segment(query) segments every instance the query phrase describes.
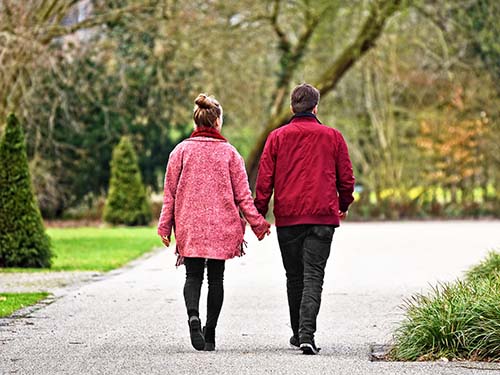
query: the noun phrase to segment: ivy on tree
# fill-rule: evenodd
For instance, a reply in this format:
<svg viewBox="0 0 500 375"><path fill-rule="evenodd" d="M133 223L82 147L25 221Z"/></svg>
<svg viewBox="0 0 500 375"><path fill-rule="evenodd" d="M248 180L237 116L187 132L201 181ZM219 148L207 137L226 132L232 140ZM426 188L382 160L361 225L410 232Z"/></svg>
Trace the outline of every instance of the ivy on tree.
<svg viewBox="0 0 500 375"><path fill-rule="evenodd" d="M111 164L111 176L107 200L104 210L103 217L106 222L113 224L119 224L132 226L139 225L147 225L150 221L152 217L151 208L142 179L137 157L130 139L124 135L119 143L114 149Z"/></svg>
<svg viewBox="0 0 500 375"><path fill-rule="evenodd" d="M52 254L50 247L50 240L46 233L40 212L35 198L30 176L23 129L14 114L9 114L4 133L0 146L0 267L33 267L37 268L50 267Z"/></svg>

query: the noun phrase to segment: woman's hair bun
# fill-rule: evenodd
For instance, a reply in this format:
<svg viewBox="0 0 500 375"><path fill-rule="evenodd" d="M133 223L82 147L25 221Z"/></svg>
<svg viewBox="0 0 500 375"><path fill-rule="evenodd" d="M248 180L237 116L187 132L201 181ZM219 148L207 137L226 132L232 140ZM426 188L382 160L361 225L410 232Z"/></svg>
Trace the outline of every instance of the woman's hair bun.
<svg viewBox="0 0 500 375"><path fill-rule="evenodd" d="M218 118L220 118L222 114L222 108L216 99L201 92L194 101L196 105L194 109L193 116L194 121L197 126L214 127Z"/></svg>
<svg viewBox="0 0 500 375"><path fill-rule="evenodd" d="M205 94L199 94L197 98L195 100L195 104L200 108L205 109L209 109L215 106L212 100L212 99Z"/></svg>

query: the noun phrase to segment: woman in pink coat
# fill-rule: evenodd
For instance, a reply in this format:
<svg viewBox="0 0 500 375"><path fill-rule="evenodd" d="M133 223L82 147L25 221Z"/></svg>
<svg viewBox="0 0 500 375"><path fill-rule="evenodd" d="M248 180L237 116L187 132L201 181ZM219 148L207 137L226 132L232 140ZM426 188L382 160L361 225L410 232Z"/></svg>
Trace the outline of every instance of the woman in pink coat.
<svg viewBox="0 0 500 375"><path fill-rule="evenodd" d="M257 211L254 205L243 160L237 151L220 133L222 125L222 107L214 98L201 94L195 100L194 118L195 129L190 138L183 141L170 154L165 177L163 205L157 231L165 245L169 247L172 228L175 233L178 258L178 264L184 263L186 268L186 280L184 288L184 294L192 346L198 350L215 350L215 330L223 302L223 277L226 260L243 254L245 221L240 217L240 210L260 241L269 231L270 225ZM202 333L199 312L200 292L206 266L208 275L207 320Z"/></svg>

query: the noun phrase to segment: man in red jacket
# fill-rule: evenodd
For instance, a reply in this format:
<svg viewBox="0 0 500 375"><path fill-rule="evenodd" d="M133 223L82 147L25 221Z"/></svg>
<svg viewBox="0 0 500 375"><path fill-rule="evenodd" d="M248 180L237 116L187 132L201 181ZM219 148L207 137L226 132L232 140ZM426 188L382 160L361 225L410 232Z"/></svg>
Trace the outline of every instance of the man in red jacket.
<svg viewBox="0 0 500 375"><path fill-rule="evenodd" d="M317 354L320 349L315 346L314 335L316 328L316 320L320 306L325 267L329 256L332 239L335 229L347 215L348 206L353 202L354 179L352 167L345 140L338 130L321 124L316 117L320 95L319 90L308 84L296 86L291 95L291 109L294 115L289 123L275 130L269 135L261 157L257 179L255 204L259 212L265 216L268 210L269 201L274 189L274 212L279 244L287 279L287 294L293 335L290 339L290 344L301 348L304 354Z"/></svg>

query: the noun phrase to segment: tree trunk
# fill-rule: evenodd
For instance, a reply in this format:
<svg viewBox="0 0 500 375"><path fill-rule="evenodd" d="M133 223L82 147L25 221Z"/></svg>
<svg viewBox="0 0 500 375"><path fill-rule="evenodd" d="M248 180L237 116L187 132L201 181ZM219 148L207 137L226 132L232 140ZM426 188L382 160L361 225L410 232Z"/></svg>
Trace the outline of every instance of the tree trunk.
<svg viewBox="0 0 500 375"><path fill-rule="evenodd" d="M338 56L330 66L325 69L320 79L315 85L323 96L327 94L333 90L344 75L368 51L374 46L376 41L381 35L387 19L393 15L400 6L401 0L387 0L375 2L369 15L363 24L355 40L345 48L343 52ZM271 115L265 128L259 136L246 162L251 187L255 186L260 158L267 138L271 132L285 123L291 115L288 109L283 108Z"/></svg>

